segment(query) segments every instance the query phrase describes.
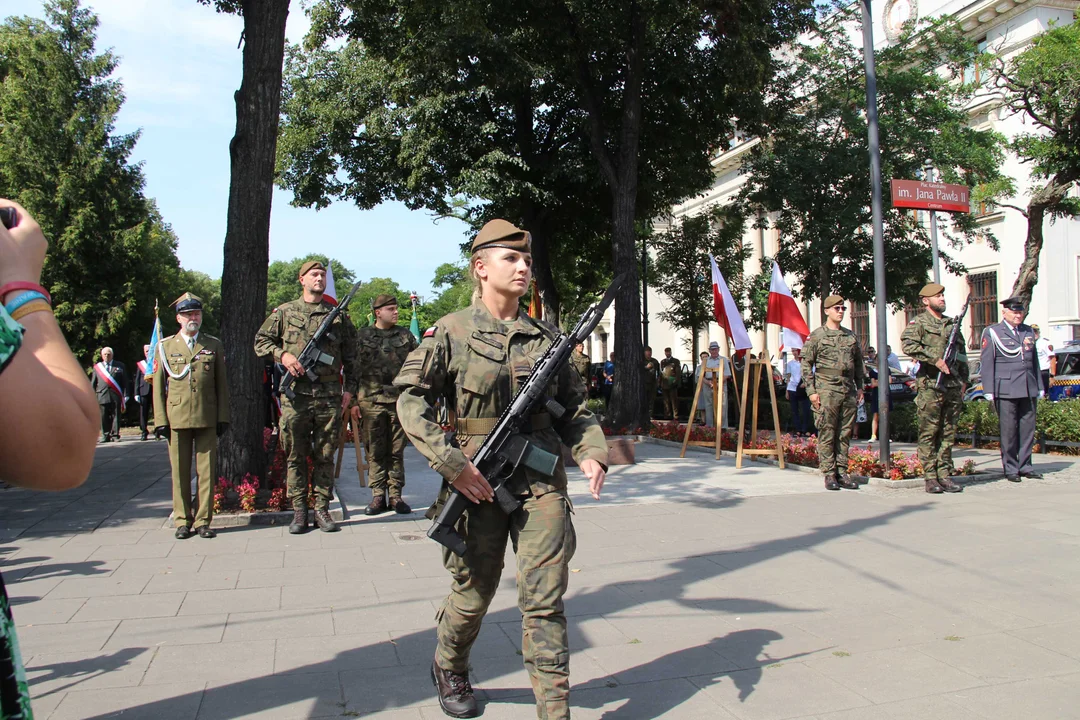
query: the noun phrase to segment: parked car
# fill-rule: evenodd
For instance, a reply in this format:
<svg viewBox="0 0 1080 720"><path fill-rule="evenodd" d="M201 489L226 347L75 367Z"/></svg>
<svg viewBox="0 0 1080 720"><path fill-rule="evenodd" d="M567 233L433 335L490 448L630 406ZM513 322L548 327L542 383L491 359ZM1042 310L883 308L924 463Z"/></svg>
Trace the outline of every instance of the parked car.
<svg viewBox="0 0 1080 720"><path fill-rule="evenodd" d="M1055 351L1056 365L1056 374L1051 378L1048 398L1052 401L1076 397L1080 397L1080 341L1070 341Z"/></svg>
<svg viewBox="0 0 1080 720"><path fill-rule="evenodd" d="M905 373L894 368L890 368L890 397L894 405L900 403L913 401L917 393L915 378Z"/></svg>

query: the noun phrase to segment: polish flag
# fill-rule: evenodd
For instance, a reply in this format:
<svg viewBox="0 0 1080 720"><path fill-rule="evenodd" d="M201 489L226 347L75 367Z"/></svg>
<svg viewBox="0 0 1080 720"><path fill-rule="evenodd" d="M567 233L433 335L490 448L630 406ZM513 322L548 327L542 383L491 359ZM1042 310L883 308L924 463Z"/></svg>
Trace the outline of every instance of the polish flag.
<svg viewBox="0 0 1080 720"><path fill-rule="evenodd" d="M750 349L752 345L741 315L713 256L710 253L714 304L714 315L718 324L726 330L728 336L733 340L735 349L740 350Z"/></svg>
<svg viewBox="0 0 1080 720"><path fill-rule="evenodd" d="M329 302L333 305L337 306L337 298L334 277L333 278L332 266L328 260L326 267L326 285L323 294L323 299Z"/></svg>
<svg viewBox="0 0 1080 720"><path fill-rule="evenodd" d="M774 261L773 266L768 299L766 323L778 325L782 327L782 338L781 347L796 348L801 348L810 332L806 322L789 288L783 278L778 264Z"/></svg>

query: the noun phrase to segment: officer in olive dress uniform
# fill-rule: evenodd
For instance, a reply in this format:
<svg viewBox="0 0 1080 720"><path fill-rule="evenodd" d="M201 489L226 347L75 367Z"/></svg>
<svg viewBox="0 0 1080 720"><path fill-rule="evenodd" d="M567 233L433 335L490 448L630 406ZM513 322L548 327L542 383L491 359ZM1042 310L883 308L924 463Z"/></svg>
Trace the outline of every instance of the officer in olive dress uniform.
<svg viewBox="0 0 1080 720"><path fill-rule="evenodd" d="M837 491L840 487L858 490L859 484L848 475L848 454L858 403L862 400L864 381L864 369L861 351L854 333L840 325L846 309L840 296L831 295L822 303L826 313L826 323L812 331L802 349L801 370L818 431L817 442L819 465L827 489Z"/></svg>
<svg viewBox="0 0 1080 720"><path fill-rule="evenodd" d="M403 457L407 439L397 416L396 403L400 391L392 384L409 353L417 347L418 341L407 328L398 326L398 303L394 296L380 293L373 302L375 323L358 331L358 345L361 375L358 400L363 422L364 439L369 465L369 476L373 499L365 511L365 515L376 515L391 509L400 514L410 513L411 509L402 497L405 478Z"/></svg>
<svg viewBox="0 0 1080 720"><path fill-rule="evenodd" d="M985 328L982 335L980 373L986 398L994 403L999 417L1001 457L1006 478L1013 482L1020 482L1023 477L1036 478L1043 477L1032 467L1032 451L1035 435L1037 398L1043 393L1033 328L1023 323L1027 310L1021 297L1011 297L1002 301L1004 320Z"/></svg>
<svg viewBox="0 0 1080 720"><path fill-rule="evenodd" d="M216 535L210 527L213 513L213 487L217 477L216 466L217 439L229 425L229 395L223 346L220 340L201 331L203 302L191 293L186 293L173 303L180 332L160 342L157 349L157 361L153 376L154 414L155 434L165 434L169 442L169 454L172 471L173 513L177 539L187 539L195 531L203 538L212 538ZM196 457L197 485L197 506L193 514L191 492L191 463L193 449Z"/></svg>
<svg viewBox="0 0 1080 720"><path fill-rule="evenodd" d="M256 334L254 345L256 354L261 357L271 357L295 377L293 398L282 395L279 434L287 459L287 493L295 514L288 530L292 535L307 531L308 458L312 461L311 481L315 494L315 523L324 533L338 530L329 513L334 481L334 455L339 439L342 409L348 407L357 389L359 374L355 327L344 310L338 315L320 346L321 351L334 359L329 363L317 363L313 370L316 376L314 382L308 378L298 357L334 306L322 296L326 286L326 268L320 261L308 261L301 266L298 277L304 291L301 297L275 308ZM344 390L340 380L344 368Z"/></svg>
<svg viewBox="0 0 1080 720"><path fill-rule="evenodd" d="M919 429L918 442L918 455L923 468L925 491L932 494L961 492L963 488L952 481L949 476L952 472L952 448L955 443L956 425L962 409L964 393L968 375L968 364L962 332L958 339L959 350L952 368L948 367L944 360L955 319L944 316L945 304L943 285L930 283L921 288L920 297L925 309L904 330L902 336L902 349L907 355L918 362L916 403Z"/></svg>
<svg viewBox="0 0 1080 720"><path fill-rule="evenodd" d="M556 327L519 312L519 299L528 290L531 272L530 235L502 219L485 224L474 240L469 272L478 284L472 307L444 317L424 333L420 346L410 355L394 383L402 389L397 406L403 427L416 447L445 479L433 513L438 511L453 487L473 502L458 528L468 546L463 558L444 549L443 562L453 577L450 594L437 614L437 647L431 672L443 711L454 718L474 717L478 710L469 679L469 656L487 609L498 588L508 541L512 540L517 559L518 600L522 618L522 656L532 684L539 719L564 720L569 719L569 651L563 601L569 578L569 564L576 547L565 469L561 458L550 477L523 466L508 480L507 489L524 502L520 509L507 516L494 501L490 485L469 460L510 402L515 391L559 333ZM559 455L560 442L566 445L588 479L593 496L598 499L605 477L608 448L599 425L587 406L585 389L577 372L567 363L547 390L567 412L557 420L543 410L530 419L528 439L541 449ZM445 396L456 412L456 437L448 437L437 420L433 399Z"/></svg>

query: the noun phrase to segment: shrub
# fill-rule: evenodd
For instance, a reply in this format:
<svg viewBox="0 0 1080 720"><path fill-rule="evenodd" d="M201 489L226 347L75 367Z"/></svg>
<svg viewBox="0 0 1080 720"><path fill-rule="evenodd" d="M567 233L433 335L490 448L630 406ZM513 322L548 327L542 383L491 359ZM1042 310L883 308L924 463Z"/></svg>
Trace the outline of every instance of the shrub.
<svg viewBox="0 0 1080 720"><path fill-rule="evenodd" d="M1037 413L1036 426L1037 432L1044 433L1047 439L1062 442L1080 442L1080 399L1070 399L1053 402L1039 402L1037 406Z"/></svg>

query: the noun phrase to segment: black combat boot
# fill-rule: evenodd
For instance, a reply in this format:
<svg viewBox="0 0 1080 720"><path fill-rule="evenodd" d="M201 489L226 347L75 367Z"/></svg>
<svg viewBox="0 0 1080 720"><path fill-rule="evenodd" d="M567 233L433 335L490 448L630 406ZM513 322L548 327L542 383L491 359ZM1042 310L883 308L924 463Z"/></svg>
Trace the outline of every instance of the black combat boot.
<svg viewBox="0 0 1080 720"><path fill-rule="evenodd" d="M957 484L949 478L947 477L938 479L938 483L946 493L958 493L963 491L963 487Z"/></svg>
<svg viewBox="0 0 1080 720"><path fill-rule="evenodd" d="M945 491L940 483L935 479L927 478L924 480L925 492L931 494L941 494Z"/></svg>
<svg viewBox="0 0 1080 720"><path fill-rule="evenodd" d="M389 507L398 514L408 514L412 512L411 507L399 496L392 496L389 501Z"/></svg>
<svg viewBox="0 0 1080 720"><path fill-rule="evenodd" d="M307 530L307 507L301 508L294 508L294 516L292 522L289 527L289 534L304 534Z"/></svg>
<svg viewBox="0 0 1080 720"><path fill-rule="evenodd" d="M373 496L372 500L365 510L365 514L369 516L377 515L387 511L389 509L384 492L379 492Z"/></svg>
<svg viewBox="0 0 1080 720"><path fill-rule="evenodd" d="M847 489L853 489L858 490L860 486L858 482L845 473L841 475L837 481L840 487Z"/></svg>
<svg viewBox="0 0 1080 720"><path fill-rule="evenodd" d="M840 487L836 479L833 475L825 475L824 478L824 483L827 490L839 490Z"/></svg>
<svg viewBox="0 0 1080 720"><path fill-rule="evenodd" d="M336 532L338 527L329 514L328 509L316 509L314 514L315 524L322 532Z"/></svg>
<svg viewBox="0 0 1080 720"><path fill-rule="evenodd" d="M467 674L461 674L441 669L434 661L431 670L432 679L437 691L441 708L446 715L456 718L472 718L477 716L477 706L469 679Z"/></svg>

